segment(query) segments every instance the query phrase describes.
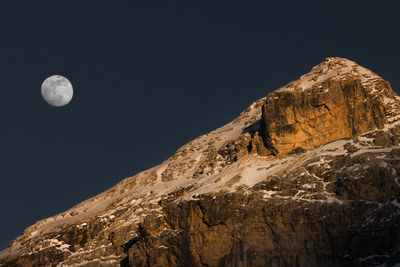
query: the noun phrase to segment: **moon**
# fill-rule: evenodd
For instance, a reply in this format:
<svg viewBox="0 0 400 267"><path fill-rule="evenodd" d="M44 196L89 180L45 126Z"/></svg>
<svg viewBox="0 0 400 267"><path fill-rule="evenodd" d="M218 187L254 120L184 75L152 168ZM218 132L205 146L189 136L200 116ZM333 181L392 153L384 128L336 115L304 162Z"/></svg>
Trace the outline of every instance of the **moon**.
<svg viewBox="0 0 400 267"><path fill-rule="evenodd" d="M60 75L53 75L44 80L41 86L41 94L43 98L49 105L57 107L61 107L67 105L71 100L73 96L73 89L72 85L68 79Z"/></svg>

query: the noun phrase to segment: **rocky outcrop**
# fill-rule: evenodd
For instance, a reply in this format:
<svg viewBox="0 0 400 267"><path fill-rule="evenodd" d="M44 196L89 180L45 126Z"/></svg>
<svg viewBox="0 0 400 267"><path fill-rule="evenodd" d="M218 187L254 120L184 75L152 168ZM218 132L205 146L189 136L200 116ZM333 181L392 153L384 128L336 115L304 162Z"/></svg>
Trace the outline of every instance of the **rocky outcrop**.
<svg viewBox="0 0 400 267"><path fill-rule="evenodd" d="M178 149L174 155L160 165L125 179L107 191L79 204L67 211L32 225L5 250L0 252L0 266L290 266L393 266L400 262L400 101L388 83L375 74L351 61L339 58L329 58L300 78L256 101L232 122L214 131L199 137Z"/></svg>
<svg viewBox="0 0 400 267"><path fill-rule="evenodd" d="M266 146L271 154L285 155L298 147L307 148L313 148L337 140L350 137L373 130L383 128L387 122L386 115L386 104L391 101L395 101L396 96L389 84L378 76L347 60L339 58L327 58L324 62L312 69L310 73L280 89L269 94L263 106L262 117L262 132Z"/></svg>

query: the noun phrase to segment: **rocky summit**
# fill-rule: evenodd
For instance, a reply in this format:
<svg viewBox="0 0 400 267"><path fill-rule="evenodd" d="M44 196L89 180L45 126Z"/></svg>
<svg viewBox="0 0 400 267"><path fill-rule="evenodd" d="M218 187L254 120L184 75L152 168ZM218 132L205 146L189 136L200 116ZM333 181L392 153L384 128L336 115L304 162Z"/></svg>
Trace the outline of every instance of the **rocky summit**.
<svg viewBox="0 0 400 267"><path fill-rule="evenodd" d="M40 221L29 227L4 250L0 252L0 266L377 266L400 266L400 97L395 94L389 83L374 73L349 60L335 57L326 59L298 79L254 102L231 123L195 139L177 150L173 156L159 165L125 179L110 189L62 213Z"/></svg>

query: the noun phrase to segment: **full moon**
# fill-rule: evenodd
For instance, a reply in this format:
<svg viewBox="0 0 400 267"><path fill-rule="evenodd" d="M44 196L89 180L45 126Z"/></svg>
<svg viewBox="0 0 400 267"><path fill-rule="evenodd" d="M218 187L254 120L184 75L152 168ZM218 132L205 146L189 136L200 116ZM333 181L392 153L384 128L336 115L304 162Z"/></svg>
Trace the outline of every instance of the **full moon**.
<svg viewBox="0 0 400 267"><path fill-rule="evenodd" d="M41 86L41 93L44 100L50 105L57 107L61 107L67 105L71 100L73 96L73 89L72 85L68 79L60 75L53 75L44 80Z"/></svg>

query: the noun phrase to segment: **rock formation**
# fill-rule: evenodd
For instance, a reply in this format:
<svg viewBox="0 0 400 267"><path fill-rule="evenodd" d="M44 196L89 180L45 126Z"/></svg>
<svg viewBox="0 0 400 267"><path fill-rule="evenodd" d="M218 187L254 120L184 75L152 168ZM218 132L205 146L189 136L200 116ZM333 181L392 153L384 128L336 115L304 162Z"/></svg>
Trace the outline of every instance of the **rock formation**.
<svg viewBox="0 0 400 267"><path fill-rule="evenodd" d="M327 58L324 62L313 68L310 72L284 87L269 94L263 106L262 117L262 130L264 141L272 154L286 154L299 147L306 148L313 148L337 140L350 137L376 129L382 129L387 122L386 113L386 103L396 102L396 95L392 90L389 83L383 80L375 74L345 59Z"/></svg>
<svg viewBox="0 0 400 267"><path fill-rule="evenodd" d="M192 141L182 147L170 158L158 166L125 179L110 189L58 215L40 221L28 228L0 254L0 266L369 266L373 265L396 266L400 263L400 126L400 98L394 93L389 84L377 75L351 61L340 58L328 58L300 78L256 101L232 122Z"/></svg>

